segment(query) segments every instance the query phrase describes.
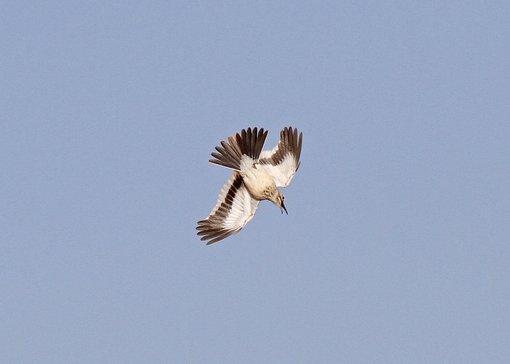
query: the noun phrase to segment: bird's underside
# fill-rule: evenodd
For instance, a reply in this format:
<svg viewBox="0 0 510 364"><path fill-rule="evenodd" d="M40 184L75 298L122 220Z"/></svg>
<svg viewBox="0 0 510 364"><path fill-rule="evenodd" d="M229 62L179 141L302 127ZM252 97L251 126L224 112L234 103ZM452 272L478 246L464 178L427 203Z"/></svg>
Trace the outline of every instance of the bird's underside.
<svg viewBox="0 0 510 364"><path fill-rule="evenodd" d="M233 174L223 186L220 192L216 205L206 219L199 221L197 228L201 240L207 240L209 244L217 242L241 230L253 217L260 201L264 199L270 200L286 211L283 201L283 195L276 187L287 187L299 167L302 142L302 133L298 134L298 129L287 127L281 131L279 144L270 151L262 151L263 146L267 135L267 131L248 128L222 142L212 154L213 158L210 162L233 170Z"/></svg>

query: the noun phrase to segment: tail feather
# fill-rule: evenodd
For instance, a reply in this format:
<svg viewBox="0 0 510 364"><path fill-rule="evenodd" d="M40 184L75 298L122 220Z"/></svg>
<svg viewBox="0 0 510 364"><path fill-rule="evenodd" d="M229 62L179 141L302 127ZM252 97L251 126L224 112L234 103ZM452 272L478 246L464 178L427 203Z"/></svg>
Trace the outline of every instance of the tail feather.
<svg viewBox="0 0 510 364"><path fill-rule="evenodd" d="M221 142L221 146L215 148L218 153L214 152L210 154L216 159L209 160L209 162L240 171L241 169L240 163L243 155L246 155L254 160L258 160L264 144L268 132L261 128L259 131L256 127L252 129L250 128L244 129L239 133L228 138L228 142L224 141Z"/></svg>

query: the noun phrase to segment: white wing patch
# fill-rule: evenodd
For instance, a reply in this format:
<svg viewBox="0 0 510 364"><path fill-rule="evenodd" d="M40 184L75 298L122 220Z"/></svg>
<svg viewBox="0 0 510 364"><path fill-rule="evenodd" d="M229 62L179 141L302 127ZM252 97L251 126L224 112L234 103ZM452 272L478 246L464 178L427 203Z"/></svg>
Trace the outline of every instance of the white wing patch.
<svg viewBox="0 0 510 364"><path fill-rule="evenodd" d="M211 212L208 216L208 218L216 213L219 207L220 207L233 183L236 175L236 173L233 173L232 175L222 187L219 194L217 201L215 206Z"/></svg>
<svg viewBox="0 0 510 364"><path fill-rule="evenodd" d="M246 155L242 155L240 162L240 170L242 173L246 173L248 171L253 168L253 164L255 163L255 160L252 158Z"/></svg>
<svg viewBox="0 0 510 364"><path fill-rule="evenodd" d="M239 173L234 172L222 188L216 205L207 218L198 222L198 235L202 235L201 240L210 240L207 244L211 244L223 239L241 230L253 217L258 206L259 201L253 199L244 184L242 178Z"/></svg>
<svg viewBox="0 0 510 364"><path fill-rule="evenodd" d="M277 187L285 187L289 185L296 172L298 166L293 155L287 154L284 158L280 163L276 165L270 164L261 164L260 166L270 175L274 178Z"/></svg>
<svg viewBox="0 0 510 364"><path fill-rule="evenodd" d="M253 217L255 212L258 205L258 201L253 199L244 185L238 190L236 195L233 201L232 207L229 213L226 217L223 223L223 228L228 229L232 229L237 231L244 227Z"/></svg>
<svg viewBox="0 0 510 364"><path fill-rule="evenodd" d="M290 127L282 130L280 134L280 140L277 146L270 151L262 151L259 160L260 165L266 170L266 172L274 178L277 187L284 187L288 186L299 167L300 163L300 157L302 145L302 133L298 134L298 130L294 128Z"/></svg>

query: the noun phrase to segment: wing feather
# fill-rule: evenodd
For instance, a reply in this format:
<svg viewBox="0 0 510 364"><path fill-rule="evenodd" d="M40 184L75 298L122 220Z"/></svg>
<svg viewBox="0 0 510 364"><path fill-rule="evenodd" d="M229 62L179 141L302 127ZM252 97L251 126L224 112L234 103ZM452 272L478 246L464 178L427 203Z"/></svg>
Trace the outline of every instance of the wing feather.
<svg viewBox="0 0 510 364"><path fill-rule="evenodd" d="M220 146L215 147L217 152L210 153L214 159L210 159L209 162L225 167L240 171L242 170L242 160L244 155L254 161L258 160L263 147L267 134L262 127L259 131L256 127L252 129L248 128L243 130L235 135L228 138L228 141L222 141Z"/></svg>
<svg viewBox="0 0 510 364"><path fill-rule="evenodd" d="M235 171L222 188L216 205L206 219L199 221L196 229L198 230L197 235L202 236L201 240L208 240L208 245L219 241L241 230L253 217L258 206L259 201L252 198L244 184L241 175Z"/></svg>
<svg viewBox="0 0 510 364"><path fill-rule="evenodd" d="M290 127L285 127L280 134L280 140L277 146L270 151L262 151L259 161L261 165L275 180L277 187L285 187L289 185L300 165L300 157L302 146L302 133L298 133L298 129Z"/></svg>

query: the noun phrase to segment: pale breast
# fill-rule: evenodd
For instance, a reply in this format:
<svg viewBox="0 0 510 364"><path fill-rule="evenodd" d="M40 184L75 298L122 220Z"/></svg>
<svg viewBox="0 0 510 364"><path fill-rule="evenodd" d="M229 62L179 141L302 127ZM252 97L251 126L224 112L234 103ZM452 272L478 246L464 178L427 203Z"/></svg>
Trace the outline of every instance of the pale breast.
<svg viewBox="0 0 510 364"><path fill-rule="evenodd" d="M250 193L255 199L260 200L267 199L265 196L264 191L269 188L276 188L275 182L272 176L271 176L262 168L257 168L253 167L243 173L242 174L243 180L247 188Z"/></svg>

